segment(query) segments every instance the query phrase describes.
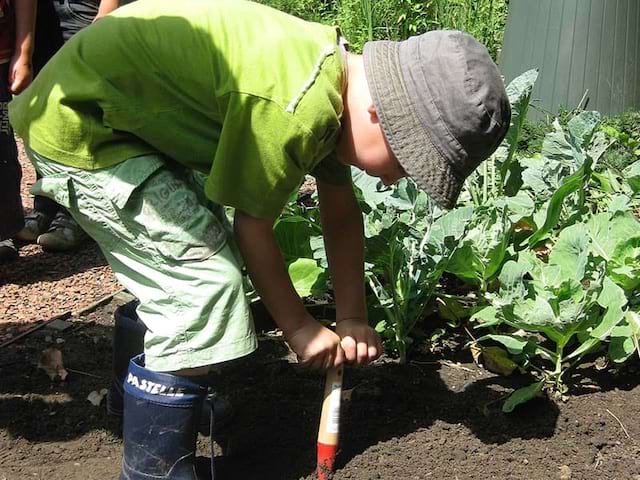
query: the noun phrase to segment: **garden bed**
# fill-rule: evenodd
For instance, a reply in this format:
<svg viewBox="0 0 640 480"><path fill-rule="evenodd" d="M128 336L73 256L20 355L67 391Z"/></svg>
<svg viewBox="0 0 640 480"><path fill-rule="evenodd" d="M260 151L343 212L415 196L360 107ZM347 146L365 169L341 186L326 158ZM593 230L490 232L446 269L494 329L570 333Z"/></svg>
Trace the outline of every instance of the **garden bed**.
<svg viewBox="0 0 640 480"><path fill-rule="evenodd" d="M351 398L345 403L342 441L335 479L377 479L633 479L640 479L640 424L636 421L640 408L639 365L636 359L615 374L584 364L575 373L574 388L567 402L539 398L520 407L512 414L501 413L499 400L526 380L515 377L498 377L475 365L453 335L437 353L421 353L404 367L385 357L369 368L346 370L345 387ZM109 386L113 310L123 299L119 298L72 322L72 328L62 333L45 327L0 350L0 479L99 480L117 478L122 450L119 423L86 400L88 393ZM313 479L316 434L323 387L323 376L300 369L277 334L261 334L260 349L251 361L240 362L221 379L222 388L233 399L238 411L230 455L218 458L218 480ZM42 350L49 347L60 348L69 374L65 382L51 379L36 366ZM209 439L199 439L200 454L205 455ZM12 323L2 324L2 334L11 333Z"/></svg>

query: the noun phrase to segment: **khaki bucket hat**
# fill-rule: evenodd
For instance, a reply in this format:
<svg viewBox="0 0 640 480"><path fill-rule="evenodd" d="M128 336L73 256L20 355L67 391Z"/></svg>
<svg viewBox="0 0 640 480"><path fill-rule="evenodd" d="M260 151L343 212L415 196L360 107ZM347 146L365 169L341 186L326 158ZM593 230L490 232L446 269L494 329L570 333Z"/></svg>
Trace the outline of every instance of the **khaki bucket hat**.
<svg viewBox="0 0 640 480"><path fill-rule="evenodd" d="M402 41L373 41L365 44L363 53L366 76L373 100L383 131L394 154L406 173L442 207L450 209L454 206L466 179L480 163L491 155L503 140L510 125L511 109L500 72L484 46L468 34L458 31L433 31Z"/></svg>

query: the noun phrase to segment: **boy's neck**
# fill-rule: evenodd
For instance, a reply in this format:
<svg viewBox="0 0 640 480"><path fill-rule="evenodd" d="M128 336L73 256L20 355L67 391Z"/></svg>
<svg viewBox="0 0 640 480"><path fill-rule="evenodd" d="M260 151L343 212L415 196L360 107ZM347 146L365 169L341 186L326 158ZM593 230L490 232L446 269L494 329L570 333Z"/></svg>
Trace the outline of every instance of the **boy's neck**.
<svg viewBox="0 0 640 480"><path fill-rule="evenodd" d="M347 53L345 65L345 85L343 93L343 101L342 132L340 139L337 146L337 154L340 161L350 164L353 155L352 146L352 119L354 115L358 115L372 103L364 68L363 57L352 53Z"/></svg>

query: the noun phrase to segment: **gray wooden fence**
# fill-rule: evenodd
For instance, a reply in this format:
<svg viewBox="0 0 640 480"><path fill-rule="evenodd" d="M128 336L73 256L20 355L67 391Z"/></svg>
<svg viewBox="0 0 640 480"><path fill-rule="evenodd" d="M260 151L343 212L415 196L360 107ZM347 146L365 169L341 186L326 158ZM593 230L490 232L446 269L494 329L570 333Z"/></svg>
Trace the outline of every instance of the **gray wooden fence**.
<svg viewBox="0 0 640 480"><path fill-rule="evenodd" d="M500 63L507 82L526 70L536 67L541 71L533 97L541 109L556 113L559 107L576 108L582 100L582 106L608 114L640 109L640 0L511 0ZM541 112L532 109L531 117L541 118Z"/></svg>

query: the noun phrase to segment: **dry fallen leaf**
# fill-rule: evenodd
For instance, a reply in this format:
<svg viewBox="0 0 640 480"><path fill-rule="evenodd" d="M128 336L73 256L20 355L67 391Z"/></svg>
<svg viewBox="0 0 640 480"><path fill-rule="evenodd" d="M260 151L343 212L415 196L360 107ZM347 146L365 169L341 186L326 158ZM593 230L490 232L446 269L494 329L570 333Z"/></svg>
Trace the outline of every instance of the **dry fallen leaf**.
<svg viewBox="0 0 640 480"><path fill-rule="evenodd" d="M563 465L559 467L560 473L560 480L571 480L572 476L572 471L569 466L565 465Z"/></svg>
<svg viewBox="0 0 640 480"><path fill-rule="evenodd" d="M67 370L64 368L62 356L62 352L55 348L48 348L42 351L37 367L44 370L52 381L57 376L59 376L61 380L65 380L68 374Z"/></svg>
<svg viewBox="0 0 640 480"><path fill-rule="evenodd" d="M474 343L470 345L470 351L475 364L478 365L480 364L480 358L482 351L482 349L478 344Z"/></svg>
<svg viewBox="0 0 640 480"><path fill-rule="evenodd" d="M100 405L103 399L108 392L108 389L104 388L99 391L93 391L88 395L87 400L97 407Z"/></svg>

